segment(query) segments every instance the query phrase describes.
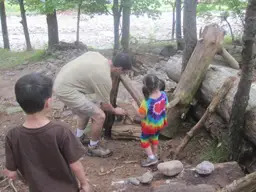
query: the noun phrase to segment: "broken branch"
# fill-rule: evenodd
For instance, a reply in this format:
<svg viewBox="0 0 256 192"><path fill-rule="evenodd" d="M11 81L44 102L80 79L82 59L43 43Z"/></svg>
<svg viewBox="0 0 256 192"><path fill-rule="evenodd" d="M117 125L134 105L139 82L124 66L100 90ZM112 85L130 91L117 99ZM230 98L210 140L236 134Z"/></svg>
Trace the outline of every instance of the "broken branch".
<svg viewBox="0 0 256 192"><path fill-rule="evenodd" d="M111 169L110 170L103 173L98 173L99 176L103 176L108 174L111 173L115 172L117 169L120 169L124 167L125 166L118 166L120 167L116 167Z"/></svg>

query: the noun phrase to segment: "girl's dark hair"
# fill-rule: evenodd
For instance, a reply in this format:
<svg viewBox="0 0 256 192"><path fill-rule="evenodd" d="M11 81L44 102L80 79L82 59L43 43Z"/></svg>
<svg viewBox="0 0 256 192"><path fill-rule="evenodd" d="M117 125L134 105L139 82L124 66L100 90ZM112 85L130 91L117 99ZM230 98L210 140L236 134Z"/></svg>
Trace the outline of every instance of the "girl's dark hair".
<svg viewBox="0 0 256 192"><path fill-rule="evenodd" d="M154 91L157 89L159 89L159 83L160 81L158 77L154 75L150 74L148 75L146 75L143 80L143 86L142 91L145 98L148 99L150 95Z"/></svg>
<svg viewBox="0 0 256 192"><path fill-rule="evenodd" d="M161 79L159 79L159 87L160 91L165 91L165 81Z"/></svg>

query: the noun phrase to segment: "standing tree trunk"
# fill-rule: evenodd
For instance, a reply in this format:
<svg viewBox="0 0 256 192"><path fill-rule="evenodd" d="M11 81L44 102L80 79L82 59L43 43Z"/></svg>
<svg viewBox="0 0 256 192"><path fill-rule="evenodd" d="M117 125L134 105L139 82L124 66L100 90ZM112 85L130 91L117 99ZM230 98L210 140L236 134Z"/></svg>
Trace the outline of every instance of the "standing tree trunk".
<svg viewBox="0 0 256 192"><path fill-rule="evenodd" d="M174 39L175 31L175 25L176 21L175 14L176 8L176 4L175 1L172 5L173 10L172 11L172 15L173 13L172 18L172 39Z"/></svg>
<svg viewBox="0 0 256 192"><path fill-rule="evenodd" d="M8 34L7 23L6 19L5 4L4 0L0 0L0 8L1 20L2 32L4 47L6 49L10 49L9 39Z"/></svg>
<svg viewBox="0 0 256 192"><path fill-rule="evenodd" d="M126 0L122 2L123 10L123 14L122 31L122 38L121 42L122 46L124 52L128 52L129 50L129 45L130 29L130 18L131 12L132 0Z"/></svg>
<svg viewBox="0 0 256 192"><path fill-rule="evenodd" d="M59 43L58 28L58 24L57 19L56 10L54 9L53 13L49 14L47 14L47 18L48 32L48 48L51 49L57 44Z"/></svg>
<svg viewBox="0 0 256 192"><path fill-rule="evenodd" d="M176 34L177 48L178 50L182 50L183 49L182 42L181 27L181 0L176 0Z"/></svg>
<svg viewBox="0 0 256 192"><path fill-rule="evenodd" d="M172 102L176 101L178 103L174 107L168 110L168 126L162 132L163 135L167 137L173 137L177 130L181 125L181 120L185 117L188 110L192 101L204 78L211 61L219 49L222 43L224 38L224 34L218 25L210 25L206 26L202 34L202 38L198 42L184 71L174 92L174 98Z"/></svg>
<svg viewBox="0 0 256 192"><path fill-rule="evenodd" d="M27 22L26 15L26 13L24 5L24 0L19 0L19 3L21 15L22 20L21 23L23 27L25 38L26 42L27 50L32 50L32 48L29 34Z"/></svg>
<svg viewBox="0 0 256 192"><path fill-rule="evenodd" d="M197 39L197 35L196 18L196 14L197 0L185 0L184 3L184 8L183 25L183 29L185 44L185 48L183 52L182 65L182 71L184 71L191 56L195 47L196 47Z"/></svg>
<svg viewBox="0 0 256 192"><path fill-rule="evenodd" d="M244 47L242 53L242 74L234 100L229 124L229 131L231 136L230 147L230 154L232 159L237 160L239 159L241 144L241 136L243 135L245 119L245 113L248 103L250 90L252 82L253 76L254 62L253 46L256 33L256 0L250 0L247 8L245 22L245 27L244 31L243 40Z"/></svg>
<svg viewBox="0 0 256 192"><path fill-rule="evenodd" d="M80 18L81 12L82 0L81 0L78 5L77 21L77 30L76 39L76 43L79 44L79 40L80 26Z"/></svg>
<svg viewBox="0 0 256 192"><path fill-rule="evenodd" d="M112 13L113 11L114 25L114 51L113 55L115 56L117 53L119 49L120 44L119 43L120 37L119 32L120 20L122 8L121 4L119 7L119 0L114 0L113 2Z"/></svg>

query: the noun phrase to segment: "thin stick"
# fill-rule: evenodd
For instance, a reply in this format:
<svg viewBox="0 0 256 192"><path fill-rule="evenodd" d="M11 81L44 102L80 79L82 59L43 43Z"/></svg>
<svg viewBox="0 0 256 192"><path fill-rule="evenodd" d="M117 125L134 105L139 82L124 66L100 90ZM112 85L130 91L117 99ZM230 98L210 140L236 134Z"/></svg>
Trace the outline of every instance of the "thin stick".
<svg viewBox="0 0 256 192"><path fill-rule="evenodd" d="M13 192L18 192L18 191L14 185L13 180L9 180L9 183L10 187L15 191Z"/></svg>
<svg viewBox="0 0 256 192"><path fill-rule="evenodd" d="M104 173L99 173L98 172L99 176L103 176L108 174L111 173L115 172L117 169L120 169L124 167L125 166L121 166L113 168L111 170L107 171Z"/></svg>

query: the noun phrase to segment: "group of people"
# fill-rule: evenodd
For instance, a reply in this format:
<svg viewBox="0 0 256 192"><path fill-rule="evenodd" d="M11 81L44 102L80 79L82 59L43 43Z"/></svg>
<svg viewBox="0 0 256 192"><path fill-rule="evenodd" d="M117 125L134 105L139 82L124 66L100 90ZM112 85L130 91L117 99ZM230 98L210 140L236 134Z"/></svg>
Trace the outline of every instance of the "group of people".
<svg viewBox="0 0 256 192"><path fill-rule="evenodd" d="M105 112L112 113L116 115L126 115L126 111L121 108L112 106L110 102L110 93L112 86L111 73L115 73L120 74L125 73L132 68L132 60L128 53L118 53L112 62L99 53L95 52L87 52L64 66L58 74L54 82L47 77L37 73L31 73L20 78L15 85L15 93L17 101L26 114L25 121L22 125L12 129L7 133L5 142L6 156L5 175L12 180L16 179L17 175L21 175L27 183L31 192L90 192L90 186L82 165L80 160L85 153L85 149L83 145L87 145L87 154L90 156L103 157L107 157L111 155L112 151L100 145L101 135L105 118ZM168 104L168 99L164 90L166 84L155 75L146 75L143 80L143 87L142 91L145 97L140 106L133 102L133 106L137 109L138 114L141 118L141 125L142 129L141 140L141 145L145 150L148 157L140 164L144 167L150 166L158 163L158 139L160 131L167 125L166 109ZM51 108L53 91L58 98L78 116L77 130L74 135L66 123L50 120L47 115ZM90 135L84 133L90 119L92 121Z"/></svg>

